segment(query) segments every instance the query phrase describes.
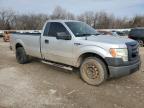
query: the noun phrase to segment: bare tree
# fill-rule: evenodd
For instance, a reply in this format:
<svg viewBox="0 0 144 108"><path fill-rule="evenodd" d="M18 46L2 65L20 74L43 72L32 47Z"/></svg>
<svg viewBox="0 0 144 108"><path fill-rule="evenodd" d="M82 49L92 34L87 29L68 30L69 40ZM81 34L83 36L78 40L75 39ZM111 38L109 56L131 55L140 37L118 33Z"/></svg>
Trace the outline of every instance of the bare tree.
<svg viewBox="0 0 144 108"><path fill-rule="evenodd" d="M85 22L90 25L93 26L94 26L94 13L92 11L89 11L85 12L77 17L78 20Z"/></svg>
<svg viewBox="0 0 144 108"><path fill-rule="evenodd" d="M39 14L22 14L16 15L14 11L9 9L3 10L5 9L1 9L0 12L0 29L11 29L32 30L42 29L42 27L46 20L51 19L65 19L72 20L76 19L85 22L91 26L97 29L101 29L122 28L142 27L144 26L144 15L137 15L132 18L125 18L127 17L119 18L114 16L114 15L106 13L107 12L99 12L87 11L79 15L75 16L73 13L69 12L61 7L59 6L57 6L54 10L52 14L51 15Z"/></svg>
<svg viewBox="0 0 144 108"><path fill-rule="evenodd" d="M67 12L66 17L67 20L75 20L76 19L74 14L73 14L69 12Z"/></svg>
<svg viewBox="0 0 144 108"><path fill-rule="evenodd" d="M31 30L42 29L42 27L46 20L50 19L49 18L47 15L41 14L36 15L34 14L29 15L23 14L25 15L17 15L15 19L16 27L16 29L21 29L25 30L30 29Z"/></svg>
<svg viewBox="0 0 144 108"><path fill-rule="evenodd" d="M11 29L12 28L15 16L15 12L12 10L8 9L6 10L2 9L1 11L0 9L0 29Z"/></svg>
<svg viewBox="0 0 144 108"><path fill-rule="evenodd" d="M133 18L132 23L133 21L132 26L133 27L144 27L144 16L137 15Z"/></svg>
<svg viewBox="0 0 144 108"><path fill-rule="evenodd" d="M57 6L54 10L51 16L51 19L66 19L66 12L67 14L66 10L65 10L59 6Z"/></svg>
<svg viewBox="0 0 144 108"><path fill-rule="evenodd" d="M66 19L71 20L75 19L75 16L71 13L66 11L66 10L59 6L57 6L54 10L51 16L51 19Z"/></svg>

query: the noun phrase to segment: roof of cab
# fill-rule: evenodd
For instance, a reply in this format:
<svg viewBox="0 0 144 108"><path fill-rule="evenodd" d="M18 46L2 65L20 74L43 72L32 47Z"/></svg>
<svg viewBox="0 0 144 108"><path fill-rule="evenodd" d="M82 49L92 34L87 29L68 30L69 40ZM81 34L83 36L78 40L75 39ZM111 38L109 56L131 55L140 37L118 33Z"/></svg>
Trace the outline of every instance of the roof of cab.
<svg viewBox="0 0 144 108"><path fill-rule="evenodd" d="M81 21L73 20L49 20L46 22L62 22L60 23L67 22L79 22Z"/></svg>

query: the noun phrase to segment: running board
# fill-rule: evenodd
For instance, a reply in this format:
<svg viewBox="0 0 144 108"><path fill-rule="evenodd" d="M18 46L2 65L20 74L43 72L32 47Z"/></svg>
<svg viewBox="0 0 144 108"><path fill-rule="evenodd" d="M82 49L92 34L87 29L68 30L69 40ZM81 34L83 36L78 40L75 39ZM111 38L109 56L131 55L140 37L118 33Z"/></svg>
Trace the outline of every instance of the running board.
<svg viewBox="0 0 144 108"><path fill-rule="evenodd" d="M74 69L70 66L66 66L59 64L47 61L42 60L41 62L46 64L54 66L68 70L72 71Z"/></svg>

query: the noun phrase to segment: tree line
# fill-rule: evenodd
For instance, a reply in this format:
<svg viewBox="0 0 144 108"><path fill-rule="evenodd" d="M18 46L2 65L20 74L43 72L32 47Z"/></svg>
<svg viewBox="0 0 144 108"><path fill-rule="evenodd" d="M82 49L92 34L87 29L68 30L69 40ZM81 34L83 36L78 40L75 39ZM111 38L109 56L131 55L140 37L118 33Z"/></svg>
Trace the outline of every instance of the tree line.
<svg viewBox="0 0 144 108"><path fill-rule="evenodd" d="M60 19L75 20L79 20L85 22L91 26L97 29L115 29L120 28L118 29L126 28L143 27L144 27L144 15L135 15L134 17L130 18L123 17L123 18L116 17L112 14L109 14L105 12L98 12L88 11L83 13L79 15L75 15L72 13L71 13L59 6L57 6L54 10L51 15L45 14L16 14L16 12L12 10L8 9L1 9L0 12L0 30L9 30L13 29L18 30L38 30L42 29L43 25L44 24L46 20L53 19Z"/></svg>

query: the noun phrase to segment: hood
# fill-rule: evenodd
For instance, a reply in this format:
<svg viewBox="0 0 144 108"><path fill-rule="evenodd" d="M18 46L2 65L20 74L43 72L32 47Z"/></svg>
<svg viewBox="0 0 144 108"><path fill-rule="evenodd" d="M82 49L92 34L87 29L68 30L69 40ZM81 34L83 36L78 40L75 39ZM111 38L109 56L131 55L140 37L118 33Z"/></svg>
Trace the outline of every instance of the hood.
<svg viewBox="0 0 144 108"><path fill-rule="evenodd" d="M125 43L134 41L134 40L126 38L121 37L117 37L109 35L100 35L96 36L92 35L93 36L89 36L88 35L87 40L92 41L104 43L113 44L125 44Z"/></svg>
<svg viewBox="0 0 144 108"><path fill-rule="evenodd" d="M101 47L105 49L108 49L109 51L109 48L126 48L126 46L127 48L126 43L133 42L137 42L131 39L121 37L117 37L109 35L100 35L94 36L96 35L90 35L92 36L88 36L87 39L88 40L84 40L87 38L83 37L79 38L84 45L95 45Z"/></svg>

